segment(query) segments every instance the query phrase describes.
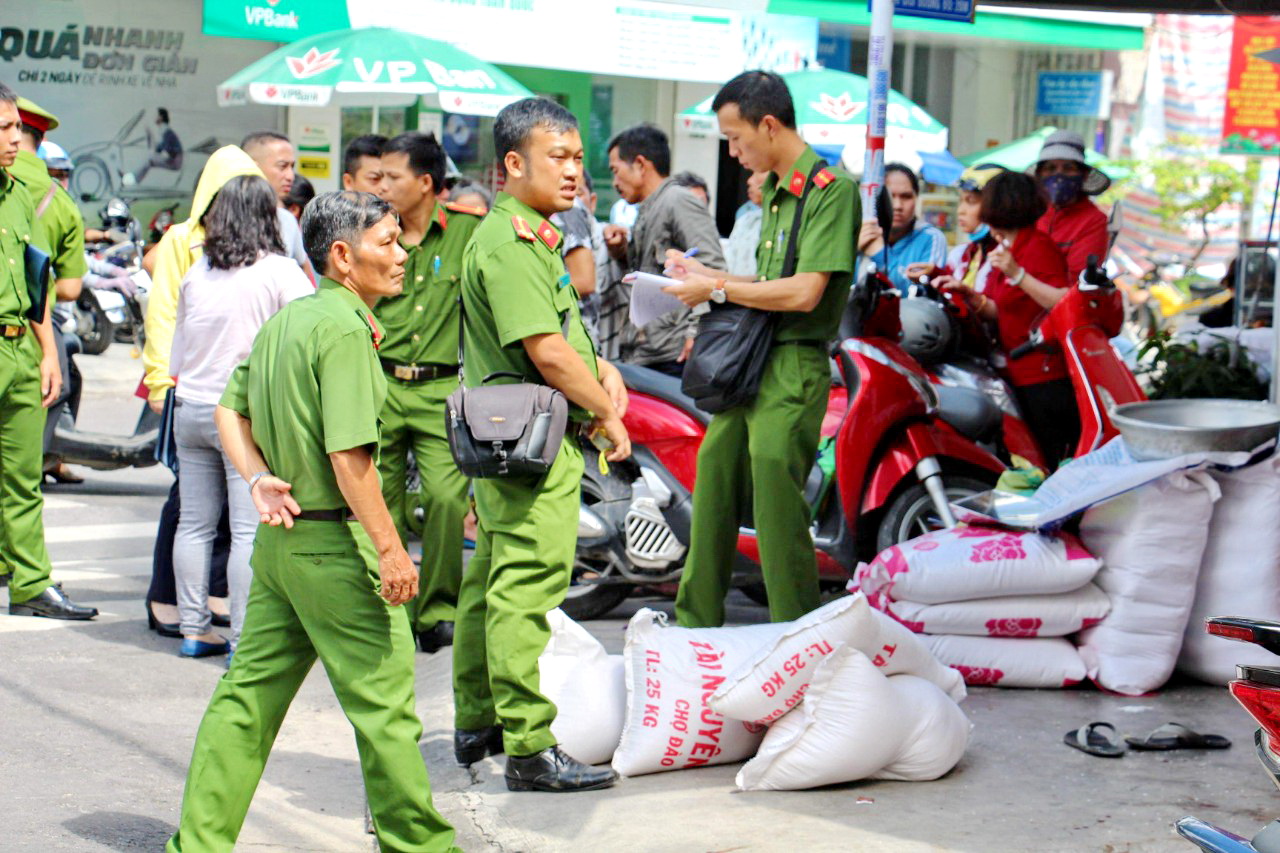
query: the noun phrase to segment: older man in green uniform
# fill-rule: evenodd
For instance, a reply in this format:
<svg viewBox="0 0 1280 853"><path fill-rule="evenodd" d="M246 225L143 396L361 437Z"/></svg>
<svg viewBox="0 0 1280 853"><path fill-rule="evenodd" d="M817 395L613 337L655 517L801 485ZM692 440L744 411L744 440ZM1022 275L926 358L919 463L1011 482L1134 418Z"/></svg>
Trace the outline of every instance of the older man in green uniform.
<svg viewBox="0 0 1280 853"><path fill-rule="evenodd" d="M424 512L421 533L423 545L419 594L412 606L411 623L423 652L433 652L452 643L454 616L462 573L463 526L468 507L468 482L453 463L445 430L445 400L458 385L458 295L463 251L484 212L442 203L436 194L444 182L446 154L433 135L411 131L391 139L382 150L379 195L399 213L402 231L401 244L408 254L403 293L380 301L374 310L386 334L378 353L387 378L388 391L382 414L382 440L379 465L384 497L407 547L409 533L416 530L413 503L406 493L407 457L411 451L420 477L419 502Z"/></svg>
<svg viewBox="0 0 1280 853"><path fill-rule="evenodd" d="M423 728L415 713L413 639L403 605L415 596L418 578L380 493L375 457L385 385L375 351L381 333L371 311L376 300L400 291L405 253L398 243L399 229L390 206L371 194L346 191L320 195L309 204L301 223L308 254L324 276L316 294L290 303L263 326L246 361L235 369L215 416L224 449L247 483L261 516L252 559L254 574L241 639L230 669L218 684L197 736L178 828L167 850L231 851L284 715L306 675L318 657L354 730L374 829L383 851L453 851L453 829L433 808L427 771L417 745Z"/></svg>
<svg viewBox="0 0 1280 853"><path fill-rule="evenodd" d="M749 505L759 537L761 564L773 622L794 620L819 604L818 574L803 486L815 459L830 383L827 347L836 334L851 282L860 205L856 184L844 173L822 167L818 157L796 132L794 104L784 82L775 73L745 72L726 84L712 102L731 152L749 172L770 171L764 183L761 240L757 250L758 280L722 274L672 252L668 256L674 275L684 281L667 289L691 307L711 300L779 312L772 350L766 363L758 395L752 402L714 415L699 453L690 551L675 603L678 622L687 627L722 626L740 523ZM787 249L795 245L795 270L782 278ZM798 231L792 234L796 205L805 199Z"/></svg>
<svg viewBox="0 0 1280 853"><path fill-rule="evenodd" d="M0 83L0 562L0 577L8 578L11 614L75 620L93 619L98 610L74 605L50 579L51 565L45 544L41 484L45 408L60 396L61 372L46 299L39 323L27 316L32 306L24 260L28 243L34 241L34 207L27 187L10 172L19 154L21 127L16 94Z"/></svg>
<svg viewBox="0 0 1280 853"><path fill-rule="evenodd" d="M548 474L475 481L478 527L477 551L465 571L458 607L456 641L454 646L455 756L464 766L505 748L508 755L505 777L510 790L574 791L607 787L617 779L612 770L589 768L559 750L551 725L557 709L540 691L538 660L550 637L546 614L564 601L575 550L583 456L576 442L577 429L569 431ZM463 266L465 385L476 388L493 374L504 373L554 387L567 397L575 424L593 424L613 445L606 458L614 462L630 455L630 443L621 419L627 395L617 368L598 358L579 315L578 300L558 250L563 237L547 218L572 206L582 171L583 148L574 115L552 101L530 97L501 110L494 127L495 150L506 171L506 188L467 246Z"/></svg>

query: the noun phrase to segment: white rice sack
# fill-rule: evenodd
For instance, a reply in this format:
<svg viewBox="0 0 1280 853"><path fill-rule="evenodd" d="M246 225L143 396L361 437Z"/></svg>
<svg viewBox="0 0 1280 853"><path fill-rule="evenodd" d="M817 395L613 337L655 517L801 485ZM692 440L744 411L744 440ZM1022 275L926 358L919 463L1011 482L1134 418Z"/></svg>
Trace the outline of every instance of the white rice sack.
<svg viewBox="0 0 1280 853"><path fill-rule="evenodd" d="M1007 596L1059 594L1076 590L1091 580L1101 564L1073 537L1067 534L1048 535L977 526L965 526L929 533L881 552L871 563L859 565L855 584L866 594L872 606L883 610L888 601L909 601L927 605Z"/></svg>
<svg viewBox="0 0 1280 853"><path fill-rule="evenodd" d="M1090 583L1077 590L1053 595L1025 595L973 600L940 604L923 604L905 601L887 601L885 611L915 633L1005 637L1057 637L1075 633L1100 622L1110 609L1109 596L1094 584Z"/></svg>
<svg viewBox="0 0 1280 853"><path fill-rule="evenodd" d="M557 715L551 727L562 749L571 756L587 764L601 764L609 761L620 739L626 708L623 656L609 655L595 637L557 608L547 614L552 634L547 647L539 658L540 690L557 706Z"/></svg>
<svg viewBox="0 0 1280 853"><path fill-rule="evenodd" d="M939 664L917 638L883 614L871 610L864 595L858 593L833 601L795 621L784 625L785 630L729 675L709 701L711 707L731 718L771 724L800 703L809 687L817 663L843 643L866 654L885 674L908 673L931 679L958 701L964 698L964 689L959 676L953 671Z"/></svg>
<svg viewBox="0 0 1280 853"><path fill-rule="evenodd" d="M690 629L667 625L665 615L646 608L637 612L628 625L624 650L627 710L620 743L611 762L614 769L626 776L740 761L754 754L765 732L764 725L728 718L711 708L707 702L729 674L788 630L789 622L726 628Z"/></svg>
<svg viewBox="0 0 1280 853"><path fill-rule="evenodd" d="M796 790L866 778L896 759L913 724L912 712L888 680L862 652L844 645L818 663L805 701L797 710L782 717L769 730L756 756L743 766L735 778L739 788L745 790Z"/></svg>
<svg viewBox="0 0 1280 853"><path fill-rule="evenodd" d="M1022 639L942 635L920 635L937 659L958 671L967 685L1033 688L1058 688L1077 684L1086 678L1086 667L1079 654L1068 640L1061 638Z"/></svg>
<svg viewBox="0 0 1280 853"><path fill-rule="evenodd" d="M1256 645L1230 641L1207 634L1205 627L1206 618L1230 616L1280 622L1280 456L1275 456L1251 466L1228 472L1211 472L1221 491L1221 498L1214 504L1194 601L1177 665L1180 670L1209 683L1223 685L1236 677L1236 664L1275 666L1277 657Z"/></svg>
<svg viewBox="0 0 1280 853"><path fill-rule="evenodd" d="M958 704L932 682L910 675L897 675L889 678L889 683L914 720L898 756L884 768L872 774L871 778L904 781L928 781L942 777L957 764L967 748L972 729L972 725Z"/></svg>
<svg viewBox="0 0 1280 853"><path fill-rule="evenodd" d="M1081 536L1091 551L1104 561L1096 582L1111 598L1111 611L1103 621L1079 634L1080 653L1098 686L1123 695L1142 695L1163 686L1175 667L1193 604L1200 566L1205 550L1214 503L1221 491L1208 473L1178 471L1087 510L1081 524ZM1245 536L1261 535L1260 529Z"/></svg>

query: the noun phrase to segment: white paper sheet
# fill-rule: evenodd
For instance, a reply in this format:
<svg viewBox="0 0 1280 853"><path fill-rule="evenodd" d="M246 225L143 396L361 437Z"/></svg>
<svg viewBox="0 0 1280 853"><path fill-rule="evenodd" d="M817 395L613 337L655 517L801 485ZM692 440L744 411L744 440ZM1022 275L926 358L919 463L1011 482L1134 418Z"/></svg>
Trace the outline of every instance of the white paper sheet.
<svg viewBox="0 0 1280 853"><path fill-rule="evenodd" d="M623 282L632 286L630 305L630 320L636 327L643 327L662 315L686 307L678 298L662 291L663 287L680 283L677 280L663 276L640 272L633 272L623 277Z"/></svg>

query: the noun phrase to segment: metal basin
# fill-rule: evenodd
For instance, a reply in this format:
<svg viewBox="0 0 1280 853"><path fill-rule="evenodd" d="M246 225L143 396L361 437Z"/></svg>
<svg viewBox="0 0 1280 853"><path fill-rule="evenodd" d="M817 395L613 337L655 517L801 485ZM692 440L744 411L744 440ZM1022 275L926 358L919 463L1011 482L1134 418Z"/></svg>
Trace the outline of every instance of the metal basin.
<svg viewBox="0 0 1280 853"><path fill-rule="evenodd" d="M1124 438L1131 455L1140 460L1169 458L1202 451L1251 451L1280 434L1280 407L1269 403L1220 399L1188 399L1139 402L1119 405L1110 413L1111 420Z"/></svg>

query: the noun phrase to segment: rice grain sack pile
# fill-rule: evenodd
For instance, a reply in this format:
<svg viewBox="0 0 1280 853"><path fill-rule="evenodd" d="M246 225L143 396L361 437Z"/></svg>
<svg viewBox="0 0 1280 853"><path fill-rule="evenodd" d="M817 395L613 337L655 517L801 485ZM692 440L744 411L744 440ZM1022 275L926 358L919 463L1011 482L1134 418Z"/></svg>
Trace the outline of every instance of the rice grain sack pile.
<svg viewBox="0 0 1280 853"><path fill-rule="evenodd" d="M553 635L539 660L540 691L557 706L557 714L551 728L562 749L572 757L587 764L600 764L609 762L620 739L626 711L626 692L623 655L608 655L601 643L586 630L557 608L546 615Z"/></svg>
<svg viewBox="0 0 1280 853"><path fill-rule="evenodd" d="M922 604L904 601L886 601L885 611L912 631L918 633L1000 637L1058 637L1070 635L1100 622L1110 609L1110 601L1107 595L1094 583L1087 583L1078 590L1054 595L1023 595L939 604Z"/></svg>
<svg viewBox="0 0 1280 853"><path fill-rule="evenodd" d="M1057 688L1073 686L1085 680L1087 673L1085 664L1076 648L1066 638L1006 638L947 635L921 635L924 641L937 659L959 671L968 685L1028 688Z"/></svg>
<svg viewBox="0 0 1280 853"><path fill-rule="evenodd" d="M1080 652L1092 678L1105 690L1126 695L1141 695L1163 686L1175 667L1192 608L1201 561L1206 549L1214 503L1221 494L1218 485L1205 471L1179 471L1088 509L1081 523L1081 538L1104 563L1096 581L1111 599L1112 610L1099 624L1080 633Z"/></svg>

